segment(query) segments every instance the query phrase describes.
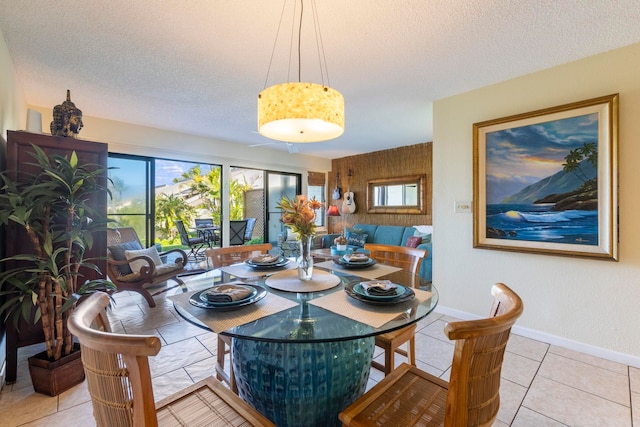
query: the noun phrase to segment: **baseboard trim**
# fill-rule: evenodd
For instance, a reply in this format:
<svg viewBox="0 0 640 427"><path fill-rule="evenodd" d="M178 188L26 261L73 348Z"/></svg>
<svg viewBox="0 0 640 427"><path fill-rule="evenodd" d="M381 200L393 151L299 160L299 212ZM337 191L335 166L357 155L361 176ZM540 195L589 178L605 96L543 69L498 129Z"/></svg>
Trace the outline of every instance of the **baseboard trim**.
<svg viewBox="0 0 640 427"><path fill-rule="evenodd" d="M543 332L515 325L512 329L513 333L532 339L583 353L608 360L637 368L640 368L640 357L635 356L583 343ZM474 320L481 317L458 310L438 305L434 311L446 315L465 320Z"/></svg>

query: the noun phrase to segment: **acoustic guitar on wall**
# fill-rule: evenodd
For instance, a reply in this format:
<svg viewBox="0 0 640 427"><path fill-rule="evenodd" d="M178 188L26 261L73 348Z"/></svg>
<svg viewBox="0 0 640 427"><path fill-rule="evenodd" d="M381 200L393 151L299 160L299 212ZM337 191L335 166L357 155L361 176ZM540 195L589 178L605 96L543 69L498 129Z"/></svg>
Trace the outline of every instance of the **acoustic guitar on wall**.
<svg viewBox="0 0 640 427"><path fill-rule="evenodd" d="M354 213L356 210L356 205L354 197L354 193L350 191L350 181L353 174L352 170L349 168L348 177L348 183L347 192L344 193L344 198L342 208L343 213Z"/></svg>

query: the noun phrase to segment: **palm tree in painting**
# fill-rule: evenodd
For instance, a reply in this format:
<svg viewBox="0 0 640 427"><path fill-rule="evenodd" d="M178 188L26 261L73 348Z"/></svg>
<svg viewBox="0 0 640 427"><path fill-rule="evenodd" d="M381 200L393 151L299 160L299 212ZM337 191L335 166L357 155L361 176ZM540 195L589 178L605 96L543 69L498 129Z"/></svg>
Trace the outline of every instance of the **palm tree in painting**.
<svg viewBox="0 0 640 427"><path fill-rule="evenodd" d="M563 163L563 171L567 173L572 173L583 182L582 188L585 189L594 187L597 181L597 177L590 179L583 171L579 165L586 159L597 171L597 145L593 142L589 143L586 143L581 147L569 151L569 153L565 158L565 163Z"/></svg>

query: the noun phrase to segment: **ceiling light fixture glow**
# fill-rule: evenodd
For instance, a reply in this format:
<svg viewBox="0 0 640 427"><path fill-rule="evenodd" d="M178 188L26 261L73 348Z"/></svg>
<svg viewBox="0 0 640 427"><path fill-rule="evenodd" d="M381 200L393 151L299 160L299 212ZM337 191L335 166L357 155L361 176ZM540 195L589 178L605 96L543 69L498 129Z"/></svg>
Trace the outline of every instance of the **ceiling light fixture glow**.
<svg viewBox="0 0 640 427"><path fill-rule="evenodd" d="M304 82L300 81L300 63L301 33L304 4L301 0L300 15L298 29L298 82L291 82L274 85L264 89L258 96L258 132L262 135L271 139L295 143L304 143L324 141L336 138L344 133L344 99L341 93L324 84L324 74L328 74L325 61L324 69L320 60L320 67L323 78L322 84ZM316 44L319 50L319 58L324 58L318 21L315 11L315 1L312 1L314 24L316 28ZM269 71L264 85L268 79Z"/></svg>

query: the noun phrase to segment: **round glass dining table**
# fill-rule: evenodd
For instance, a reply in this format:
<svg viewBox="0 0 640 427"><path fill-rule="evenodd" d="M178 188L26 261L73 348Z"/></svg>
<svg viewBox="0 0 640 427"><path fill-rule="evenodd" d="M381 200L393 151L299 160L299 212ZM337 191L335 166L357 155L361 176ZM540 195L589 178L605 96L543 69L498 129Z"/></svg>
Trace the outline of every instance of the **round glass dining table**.
<svg viewBox="0 0 640 427"><path fill-rule="evenodd" d="M338 413L363 394L366 388L374 349L374 337L415 323L427 316L438 304L438 292L432 284L411 273L396 271L374 278L416 289L416 297L397 305L376 302L368 304L345 295L354 285L372 279L356 275L359 271L315 267L314 274L332 275L337 284L329 289L312 292L296 292L282 291L268 285L278 276L245 278L235 278L215 269L199 275L182 277L184 284L172 299L182 293L192 294L220 283L236 280L262 287L283 306L272 309L268 315L240 324L233 324L233 315L251 311L251 305L235 311L214 312L204 309L195 309L184 303L185 294L180 305L174 299L174 306L179 314L187 320L201 327L216 330L206 324L211 321L221 321L220 326L231 320L230 327L215 332L232 337L232 360L239 395L279 426L326 426L339 425ZM364 320L367 314L375 316L383 312L390 319L382 325ZM358 313L365 314L361 320Z"/></svg>

